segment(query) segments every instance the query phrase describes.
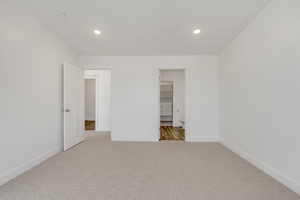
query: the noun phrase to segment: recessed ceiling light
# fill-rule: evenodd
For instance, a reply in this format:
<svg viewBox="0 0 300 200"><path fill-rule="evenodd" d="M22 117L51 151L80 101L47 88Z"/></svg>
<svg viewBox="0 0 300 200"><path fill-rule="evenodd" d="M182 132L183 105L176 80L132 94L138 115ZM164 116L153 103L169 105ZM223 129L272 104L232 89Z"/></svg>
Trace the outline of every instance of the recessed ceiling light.
<svg viewBox="0 0 300 200"><path fill-rule="evenodd" d="M101 31L96 29L93 31L95 35L100 35L101 33Z"/></svg>
<svg viewBox="0 0 300 200"><path fill-rule="evenodd" d="M202 31L200 29L196 29L192 32L196 35L198 34Z"/></svg>

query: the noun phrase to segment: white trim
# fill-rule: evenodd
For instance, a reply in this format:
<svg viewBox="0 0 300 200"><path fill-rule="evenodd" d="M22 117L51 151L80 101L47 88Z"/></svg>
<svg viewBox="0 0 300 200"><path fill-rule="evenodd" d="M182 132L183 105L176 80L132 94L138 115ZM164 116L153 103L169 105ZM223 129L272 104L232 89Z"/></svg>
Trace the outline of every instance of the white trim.
<svg viewBox="0 0 300 200"><path fill-rule="evenodd" d="M106 66L100 67L102 66L84 66L83 69L86 70L106 70L104 69L111 70L112 68L113 67Z"/></svg>
<svg viewBox="0 0 300 200"><path fill-rule="evenodd" d="M40 155L33 159L25 162L19 165L19 166L12 169L10 169L1 174L0 175L0 186L13 179L31 169L45 161L51 157L62 151L61 147L59 146L57 146L57 147L45 153Z"/></svg>
<svg viewBox="0 0 300 200"><path fill-rule="evenodd" d="M99 76L97 73L95 81L95 131L99 131L99 111L98 113L99 105L99 96L98 98L99 92L98 90L99 86Z"/></svg>
<svg viewBox="0 0 300 200"><path fill-rule="evenodd" d="M185 141L188 142L219 142L219 138L212 137L210 138L192 138L186 137Z"/></svg>
<svg viewBox="0 0 300 200"><path fill-rule="evenodd" d="M169 85L173 86L174 82L175 81L160 81L160 85Z"/></svg>
<svg viewBox="0 0 300 200"><path fill-rule="evenodd" d="M111 140L114 142L157 142L160 140L157 138L144 138L128 137L113 137L113 135L111 135Z"/></svg>
<svg viewBox="0 0 300 200"><path fill-rule="evenodd" d="M222 141L221 144L244 159L264 172L278 181L293 191L299 194L300 196L300 185L295 181L291 178L284 175L276 169L272 167L266 163L255 158L248 153L241 150L239 150L228 143Z"/></svg>
<svg viewBox="0 0 300 200"><path fill-rule="evenodd" d="M102 131L92 130L88 130L84 132L86 133L84 134L89 135L96 135L100 134L101 135L110 134L110 131Z"/></svg>
<svg viewBox="0 0 300 200"><path fill-rule="evenodd" d="M88 74L90 75L84 74L84 79L97 79L97 75L92 75ZM84 71L86 71L85 69Z"/></svg>
<svg viewBox="0 0 300 200"><path fill-rule="evenodd" d="M98 72L101 73L101 77L99 74L97 75L96 84L96 131L110 131L111 127L111 89L111 69L97 69ZM102 99L100 99L100 95L102 95L98 92L102 90L100 89L101 85L103 85L105 78L103 75L103 71L109 72L109 104L108 108L109 110L108 112L109 122L106 128L101 125L101 121L100 114L104 112L103 111L99 109L101 108L100 103ZM107 77L106 78L107 80ZM108 129L110 130L107 130Z"/></svg>

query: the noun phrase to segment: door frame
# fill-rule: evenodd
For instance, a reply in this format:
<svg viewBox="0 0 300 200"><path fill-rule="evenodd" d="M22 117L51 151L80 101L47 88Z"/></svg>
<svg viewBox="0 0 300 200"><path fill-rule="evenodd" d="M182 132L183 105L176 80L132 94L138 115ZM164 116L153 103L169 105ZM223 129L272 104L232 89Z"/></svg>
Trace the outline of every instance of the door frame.
<svg viewBox="0 0 300 200"><path fill-rule="evenodd" d="M96 100L95 107L95 131L90 131L92 132L102 132L102 130L99 130L98 127L98 109L99 105L98 100L98 96L99 78L98 76L94 76L92 77L96 80L95 91L96 89L95 93L96 97L95 102ZM110 76L112 77L112 69L111 67L107 67L91 66L84 66L83 69L84 71L91 70L109 70L110 72ZM111 115L111 98L110 96L110 106L109 110ZM110 81L110 92L112 88L111 82L112 84L112 79ZM110 128L109 132L111 133L111 121L110 124ZM90 132L89 131L85 131L88 132Z"/></svg>
<svg viewBox="0 0 300 200"><path fill-rule="evenodd" d="M186 142L189 135L188 120L188 113L187 115L188 107L188 94L187 96L188 71L189 71L187 67L175 66L171 67L158 67L156 72L157 74L157 81L158 85L157 90L158 110L157 115L158 113L158 128L157 141L161 140L160 139L160 71L164 70L168 70L172 71L182 70L184 74L184 121L185 137L184 141ZM173 87L175 87L175 83L176 84L173 80ZM173 105L173 111L174 109L174 103ZM173 94L174 95L174 92L173 90ZM173 96L173 98L175 97ZM173 100L174 102L174 98Z"/></svg>
<svg viewBox="0 0 300 200"><path fill-rule="evenodd" d="M88 133L90 132L94 132L97 131L98 117L97 113L96 113L98 109L98 100L97 102L98 97L97 82L98 76L96 75L88 75L84 74L84 80L88 79L92 79L95 80L95 129L94 131L92 130L88 131L86 130L84 131ZM84 104L85 109L86 111L86 108ZM86 71L84 68L84 72Z"/></svg>

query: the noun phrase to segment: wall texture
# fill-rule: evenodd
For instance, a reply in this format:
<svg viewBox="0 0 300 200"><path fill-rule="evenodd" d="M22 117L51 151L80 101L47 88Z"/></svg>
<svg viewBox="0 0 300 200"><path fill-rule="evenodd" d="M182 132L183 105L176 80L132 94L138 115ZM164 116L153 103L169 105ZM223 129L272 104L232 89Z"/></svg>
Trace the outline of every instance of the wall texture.
<svg viewBox="0 0 300 200"><path fill-rule="evenodd" d="M106 67L112 69L112 106L112 140L119 140L148 141L157 141L159 138L159 68L168 69L176 68L181 69L186 68L186 90L187 94L186 98L187 120L186 118L187 141L217 140L219 135L218 118L218 78L219 62L218 57L214 56L152 56L146 57L140 56L132 57L110 56L106 57L88 56L84 56L80 58L81 65L85 67Z"/></svg>
<svg viewBox="0 0 300 200"><path fill-rule="evenodd" d="M1 93L0 116L1 137L0 144L0 184L4 182L34 165L48 156L60 150L62 145L61 114L61 106L62 100L61 90L62 65L64 61L77 63L77 56L58 39L44 28L39 23L30 13L6 1L0 1L0 77Z"/></svg>
<svg viewBox="0 0 300 200"><path fill-rule="evenodd" d="M300 193L300 147L299 143L300 139L300 134L299 118L300 108L299 104L300 100L300 61L299 57L300 53L300 0L273 0L257 17L232 43L223 53L221 57L221 71L220 75L221 81L221 138L222 142L235 151L246 157L258 166L291 188Z"/></svg>

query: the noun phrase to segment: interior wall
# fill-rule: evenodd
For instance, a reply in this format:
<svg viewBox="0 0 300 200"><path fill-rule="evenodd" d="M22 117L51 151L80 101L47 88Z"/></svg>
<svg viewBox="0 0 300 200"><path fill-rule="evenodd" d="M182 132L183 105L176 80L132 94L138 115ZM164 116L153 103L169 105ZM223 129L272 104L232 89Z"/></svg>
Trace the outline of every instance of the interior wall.
<svg viewBox="0 0 300 200"><path fill-rule="evenodd" d="M111 71L107 69L103 69L105 70L98 70L97 85L96 83L97 89L97 99L98 103L97 110L97 118L96 129L99 131L110 131L111 129Z"/></svg>
<svg viewBox="0 0 300 200"><path fill-rule="evenodd" d="M112 118L111 136L112 140L151 141L158 141L159 137L159 125L160 127L159 112L159 68L170 69L176 68L179 69L186 68L186 90L187 94L186 99L187 119L186 127L187 133L186 137L187 141L196 141L217 140L219 132L218 121L218 79L219 61L217 56L123 56L109 56L105 57L97 56L81 56L80 60L82 67L102 67L111 68L112 72L111 82L112 92L111 108L112 110Z"/></svg>
<svg viewBox="0 0 300 200"><path fill-rule="evenodd" d="M181 120L182 121L186 120L185 119L185 75L184 70L161 70L160 73L160 81L171 81L174 83L173 88L173 126L177 127L182 126Z"/></svg>
<svg viewBox="0 0 300 200"><path fill-rule="evenodd" d="M85 79L85 120L95 121L96 119L95 114L96 116L96 80L94 79Z"/></svg>
<svg viewBox="0 0 300 200"><path fill-rule="evenodd" d="M53 35L46 29L34 18L30 12L19 7L8 1L0 1L0 82L1 88L0 121L1 132L0 149L0 184L10 179L36 164L48 156L61 150L62 144L62 106L62 65L65 60L75 64L78 62L76 54L62 43L57 37Z"/></svg>
<svg viewBox="0 0 300 200"><path fill-rule="evenodd" d="M299 143L300 139L300 133L299 118L300 108L299 104L300 100L300 61L299 57L300 47L300 0L273 0L257 17L232 43L223 53L221 57L221 71L220 75L221 81L221 138L222 142L235 151L252 161L253 163L291 188L300 193L300 147Z"/></svg>

